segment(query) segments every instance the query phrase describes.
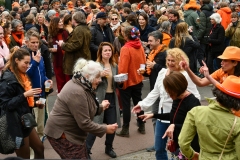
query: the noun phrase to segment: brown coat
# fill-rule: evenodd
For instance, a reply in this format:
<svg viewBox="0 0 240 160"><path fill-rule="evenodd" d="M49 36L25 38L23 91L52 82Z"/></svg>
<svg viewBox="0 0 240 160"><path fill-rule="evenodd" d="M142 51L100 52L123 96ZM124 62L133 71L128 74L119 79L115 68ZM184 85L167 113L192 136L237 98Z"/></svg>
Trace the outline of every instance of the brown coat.
<svg viewBox="0 0 240 160"><path fill-rule="evenodd" d="M85 142L88 132L89 132L101 138L106 132L106 125L102 125L95 123L92 121L97 111L96 104L92 95L90 91L87 87L82 84L78 84L74 78L68 82L67 82L59 94L56 100L52 111L51 112L45 127L44 132L47 136L57 139L64 133L66 137L66 139L75 144L81 145ZM102 107L99 107L99 115L102 111Z"/></svg>
<svg viewBox="0 0 240 160"><path fill-rule="evenodd" d="M91 58L90 48L91 34L90 30L87 25L80 25L76 26L69 36L67 40L62 46L62 48L65 52L63 60L63 70L64 74L71 75L73 75L73 67L78 58L83 58L88 60L92 59Z"/></svg>

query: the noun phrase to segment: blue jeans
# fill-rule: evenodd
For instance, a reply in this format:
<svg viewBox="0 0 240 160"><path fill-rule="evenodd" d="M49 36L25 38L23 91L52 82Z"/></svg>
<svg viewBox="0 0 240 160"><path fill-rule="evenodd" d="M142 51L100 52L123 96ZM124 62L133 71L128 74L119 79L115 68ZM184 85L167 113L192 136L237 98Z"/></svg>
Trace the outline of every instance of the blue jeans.
<svg viewBox="0 0 240 160"><path fill-rule="evenodd" d="M156 155L155 153L156 159L157 160L168 160L167 152L166 149L166 145L168 137L165 137L163 140L162 137L169 126L169 123L163 123L158 120L156 121L155 136L155 147Z"/></svg>

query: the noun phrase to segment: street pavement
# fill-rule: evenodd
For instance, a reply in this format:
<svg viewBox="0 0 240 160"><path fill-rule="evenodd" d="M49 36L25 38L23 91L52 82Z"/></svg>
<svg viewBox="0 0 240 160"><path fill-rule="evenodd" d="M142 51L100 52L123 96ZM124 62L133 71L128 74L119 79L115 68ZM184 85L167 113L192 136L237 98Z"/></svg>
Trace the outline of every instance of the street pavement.
<svg viewBox="0 0 240 160"><path fill-rule="evenodd" d="M137 130L136 116L133 113L131 117L130 130L130 138L114 136L116 137L115 138L113 144L114 151L115 151L118 157L114 159L125 160L150 160L155 159L155 152L146 152L146 148L153 146L154 142L154 137L153 126L151 120L148 120L145 125L146 129L146 134L140 134ZM101 137L103 138L97 138L93 147L92 150L91 158L94 160L104 160L111 159L110 157L105 154L105 136ZM59 155L52 148L47 139L44 141L45 153L45 159L60 159ZM204 105L208 104L204 98L205 97L212 97L211 86L207 86L205 87L198 88L198 89L201 95L201 103ZM56 84L55 82L54 84L54 91L53 93L49 95L48 102L49 111L51 111L57 96L56 89ZM146 96L149 92L149 82L147 79L143 81L144 85L142 92L142 98L146 97ZM12 156L17 156L14 154L8 155L4 155L0 154L0 159L1 159ZM150 107L148 111L152 110L151 109Z"/></svg>

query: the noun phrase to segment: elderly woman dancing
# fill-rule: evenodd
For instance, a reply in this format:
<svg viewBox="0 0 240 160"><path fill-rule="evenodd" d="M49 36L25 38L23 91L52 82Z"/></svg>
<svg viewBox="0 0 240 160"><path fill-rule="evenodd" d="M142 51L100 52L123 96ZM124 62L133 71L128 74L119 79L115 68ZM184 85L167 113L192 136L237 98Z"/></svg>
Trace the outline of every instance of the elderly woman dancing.
<svg viewBox="0 0 240 160"><path fill-rule="evenodd" d="M88 155L86 146L85 142L88 132L93 134L101 138L105 133L110 134L114 133L118 126L117 124L102 125L95 123L92 121L95 115L101 114L110 104L107 100L103 100L101 104L98 103L94 90L96 89L98 85L101 81L101 76L102 66L98 63L91 61L87 61L84 59L79 59L76 63L74 67L74 74L72 80L68 81L58 95L51 113L48 120L44 131L47 136L50 143L54 149L60 156L63 159L87 159Z"/></svg>

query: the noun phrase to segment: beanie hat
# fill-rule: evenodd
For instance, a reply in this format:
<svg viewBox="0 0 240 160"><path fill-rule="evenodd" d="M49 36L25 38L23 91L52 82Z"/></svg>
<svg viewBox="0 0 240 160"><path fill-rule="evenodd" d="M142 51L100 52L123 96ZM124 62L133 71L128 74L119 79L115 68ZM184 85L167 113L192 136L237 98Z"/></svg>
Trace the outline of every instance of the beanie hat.
<svg viewBox="0 0 240 160"><path fill-rule="evenodd" d="M213 13L210 17L210 18L215 20L217 24L220 24L222 20L221 16L219 16L221 15L217 13Z"/></svg>

